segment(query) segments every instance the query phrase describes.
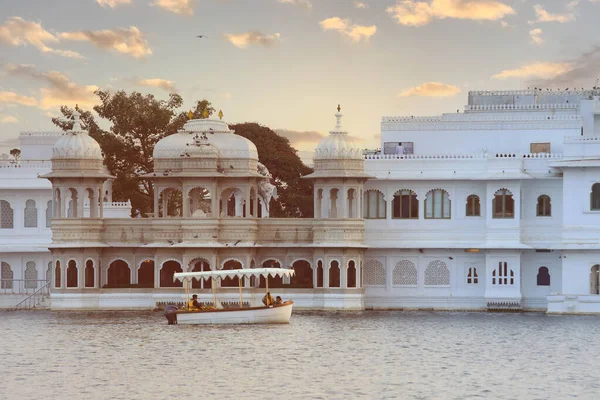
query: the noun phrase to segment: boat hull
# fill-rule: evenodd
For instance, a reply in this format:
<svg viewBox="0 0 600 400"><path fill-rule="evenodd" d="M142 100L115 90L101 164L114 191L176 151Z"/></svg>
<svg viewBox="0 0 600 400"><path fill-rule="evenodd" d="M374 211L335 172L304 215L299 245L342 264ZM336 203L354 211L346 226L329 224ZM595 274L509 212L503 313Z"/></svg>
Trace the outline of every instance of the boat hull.
<svg viewBox="0 0 600 400"><path fill-rule="evenodd" d="M289 323L294 303L290 301L283 304L269 307L258 307L246 309L228 309L209 311L199 311L195 312L179 311L176 312L177 320L177 324L284 324Z"/></svg>

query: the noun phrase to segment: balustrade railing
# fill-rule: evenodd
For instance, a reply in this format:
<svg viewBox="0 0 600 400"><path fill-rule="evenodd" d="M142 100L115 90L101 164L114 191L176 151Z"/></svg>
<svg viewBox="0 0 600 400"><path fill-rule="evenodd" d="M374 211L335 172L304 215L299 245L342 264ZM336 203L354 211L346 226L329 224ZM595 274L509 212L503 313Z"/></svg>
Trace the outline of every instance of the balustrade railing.
<svg viewBox="0 0 600 400"><path fill-rule="evenodd" d="M417 160L483 160L492 158L525 159L559 159L563 158L563 154L557 153L493 153L489 154L482 153L478 154L408 154L364 154L364 160L400 160L404 161Z"/></svg>
<svg viewBox="0 0 600 400"><path fill-rule="evenodd" d="M44 299L49 297L50 285L50 281L46 281L46 283L28 296L20 302L14 307L17 309L32 309L37 307Z"/></svg>
<svg viewBox="0 0 600 400"><path fill-rule="evenodd" d="M49 280L18 279L0 279L0 294L32 294L49 283ZM49 287L48 292L49 294Z"/></svg>

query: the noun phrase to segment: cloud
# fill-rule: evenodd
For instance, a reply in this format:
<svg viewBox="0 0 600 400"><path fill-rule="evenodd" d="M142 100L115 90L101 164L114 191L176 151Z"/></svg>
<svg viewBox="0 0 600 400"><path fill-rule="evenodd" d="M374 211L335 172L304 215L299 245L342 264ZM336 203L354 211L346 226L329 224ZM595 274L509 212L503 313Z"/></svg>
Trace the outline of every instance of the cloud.
<svg viewBox="0 0 600 400"><path fill-rule="evenodd" d="M574 67L572 63L566 62L560 62L556 63L548 62L540 62L526 65L515 69L505 70L492 76L493 79L522 78L531 78L552 79L571 71Z"/></svg>
<svg viewBox="0 0 600 400"><path fill-rule="evenodd" d="M74 82L67 76L61 72L53 71L48 72L38 71L33 65L17 64L8 64L4 66L4 71L11 76L23 78L29 80L34 79L46 85L40 89L40 97L39 106L43 109L47 109L64 105L71 105L78 104L82 107L91 107L99 101L94 93L99 87L92 85L82 86Z"/></svg>
<svg viewBox="0 0 600 400"><path fill-rule="evenodd" d="M238 34L225 34L224 37L235 46L239 48L245 48L251 45L259 45L264 47L268 47L272 46L276 44L280 41L280 34L278 33L267 35L257 31L251 31L246 33Z"/></svg>
<svg viewBox="0 0 600 400"><path fill-rule="evenodd" d="M298 131L286 129L275 129L274 131L279 135L288 139L293 146L299 148L312 150L322 139L327 136L317 131Z"/></svg>
<svg viewBox="0 0 600 400"><path fill-rule="evenodd" d="M570 22L576 19L574 8L578 3L578 1L573 1L568 3L566 7L568 12L561 14L552 14L545 10L542 6L538 4L534 5L534 9L536 14L537 19L528 21L529 25L544 22L552 22L565 23Z"/></svg>
<svg viewBox="0 0 600 400"><path fill-rule="evenodd" d="M20 95L14 92L8 91L0 91L0 103L5 104L10 104L26 106L37 106L37 101L35 98L26 96Z"/></svg>
<svg viewBox="0 0 600 400"><path fill-rule="evenodd" d="M312 9L312 4L311 0L277 0L279 4L280 3L287 4L291 4L303 7L308 9Z"/></svg>
<svg viewBox="0 0 600 400"><path fill-rule="evenodd" d="M540 45L544 43L544 41L541 35L543 33L542 29L537 28L539 29L536 29L530 30L529 34L530 34L531 43L538 45Z"/></svg>
<svg viewBox="0 0 600 400"><path fill-rule="evenodd" d="M160 88L172 93L177 91L173 81L169 80L162 79L156 78L152 78L148 79L140 79L135 82L140 85L145 86Z"/></svg>
<svg viewBox="0 0 600 400"><path fill-rule="evenodd" d="M462 91L459 87L453 85L449 85L437 82L428 82L421 85L407 89L399 93L398 97L411 97L415 96L424 97L451 97L457 95Z"/></svg>
<svg viewBox="0 0 600 400"><path fill-rule="evenodd" d="M364 2L359 0L355 0L354 3L354 7L358 9L361 9L368 8L368 5Z"/></svg>
<svg viewBox="0 0 600 400"><path fill-rule="evenodd" d="M529 80L529 83L538 87L559 87L563 89L566 87L590 87L597 82L598 74L598 65L600 65L600 46L598 45L593 47L590 51L585 52L574 58L564 60L563 64L568 67L563 68L560 72L549 76L536 76Z"/></svg>
<svg viewBox="0 0 600 400"><path fill-rule="evenodd" d="M0 114L0 124L18 123L18 119L13 116L8 115L4 115Z"/></svg>
<svg viewBox="0 0 600 400"><path fill-rule="evenodd" d="M56 49L49 46L49 44L55 44L59 42L59 38L42 27L40 23L27 21L17 16L8 18L4 24L0 26L0 43L12 47L31 45L44 53L49 53L70 58L84 58L78 53L73 51Z"/></svg>
<svg viewBox="0 0 600 400"><path fill-rule="evenodd" d="M121 5L127 4L131 4L131 0L96 0L99 5L103 7L106 7L115 8Z"/></svg>
<svg viewBox="0 0 600 400"><path fill-rule="evenodd" d="M342 19L338 17L331 17L320 22L321 27L325 30L332 30L337 31L343 35L347 36L356 42L360 42L361 40L368 41L370 37L374 35L377 29L375 25L369 26L353 25L349 19Z"/></svg>
<svg viewBox="0 0 600 400"><path fill-rule="evenodd" d="M67 32L58 34L61 39L79 41L87 41L99 48L105 50L112 50L138 58L142 58L152 54L152 51L143 35L137 27L133 26L128 29L123 28L111 30Z"/></svg>
<svg viewBox="0 0 600 400"><path fill-rule="evenodd" d="M514 9L500 1L494 0L428 0L424 1L410 0L398 0L396 5L388 7L386 11L400 24L408 26L423 26L435 19L453 18L458 19L481 20L499 20L507 16L515 13Z"/></svg>
<svg viewBox="0 0 600 400"><path fill-rule="evenodd" d="M156 0L151 4L176 14L189 15L194 15L195 0Z"/></svg>

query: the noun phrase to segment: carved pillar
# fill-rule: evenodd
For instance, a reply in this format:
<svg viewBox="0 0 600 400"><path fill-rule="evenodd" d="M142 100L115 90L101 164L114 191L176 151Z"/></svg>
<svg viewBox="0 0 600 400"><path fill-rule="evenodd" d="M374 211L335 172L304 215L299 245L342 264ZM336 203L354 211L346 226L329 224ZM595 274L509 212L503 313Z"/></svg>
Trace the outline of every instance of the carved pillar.
<svg viewBox="0 0 600 400"><path fill-rule="evenodd" d="M254 218L258 218L258 188L256 185L254 188L255 196L253 202L253 214Z"/></svg>
<svg viewBox="0 0 600 400"><path fill-rule="evenodd" d="M211 217L215 218L219 217L219 200L218 189L218 185L214 184L211 188Z"/></svg>
<svg viewBox="0 0 600 400"><path fill-rule="evenodd" d="M186 218L190 217L191 216L190 207L190 199L187 192L186 188L183 184L181 188L182 198L182 208L181 217Z"/></svg>
<svg viewBox="0 0 600 400"><path fill-rule="evenodd" d="M158 218L159 216L159 202L160 190L160 186L156 186L154 190L153 209L153 216L154 218Z"/></svg>
<svg viewBox="0 0 600 400"><path fill-rule="evenodd" d="M102 193L102 188L99 188L97 192L97 201L99 205L99 218L103 218L104 203Z"/></svg>
<svg viewBox="0 0 600 400"><path fill-rule="evenodd" d="M168 216L168 208L167 210L168 203L168 199L170 191L170 189L164 189L162 192L162 217L165 218Z"/></svg>

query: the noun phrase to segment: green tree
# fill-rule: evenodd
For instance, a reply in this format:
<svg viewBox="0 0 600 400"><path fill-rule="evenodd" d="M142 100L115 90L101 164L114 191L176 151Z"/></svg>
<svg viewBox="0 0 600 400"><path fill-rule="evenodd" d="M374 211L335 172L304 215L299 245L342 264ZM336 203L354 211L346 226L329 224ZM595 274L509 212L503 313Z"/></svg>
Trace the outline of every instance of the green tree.
<svg viewBox="0 0 600 400"><path fill-rule="evenodd" d="M105 163L110 173L116 177L113 186L113 198L117 201L132 200L132 216L144 216L152 211L153 187L150 181L139 176L153 171L153 160L152 156L155 144L161 139L174 133L181 129L188 118L187 112L178 110L184 104L179 94L170 94L168 100L158 100L151 94L143 95L138 92L128 93L124 91L111 92L104 90L99 90L94 93L99 97L100 103L92 108L109 127L106 131L97 123L92 112L79 109L83 126L95 140L99 142L105 157ZM53 123L64 130L71 129L73 124L73 108L61 107L62 118L52 118ZM197 101L192 113L194 118L203 118L205 109L209 117L215 110L207 100Z"/></svg>
<svg viewBox="0 0 600 400"><path fill-rule="evenodd" d="M279 135L267 127L254 123L230 124L230 129L234 130L236 134L243 136L254 143L257 148L260 162L266 166L274 179L273 184L277 186L278 199L271 202L270 216L281 218L289 217L302 218L313 218L313 183L300 177L312 173L312 169L306 166L297 155L297 151L291 146L289 140Z"/></svg>

